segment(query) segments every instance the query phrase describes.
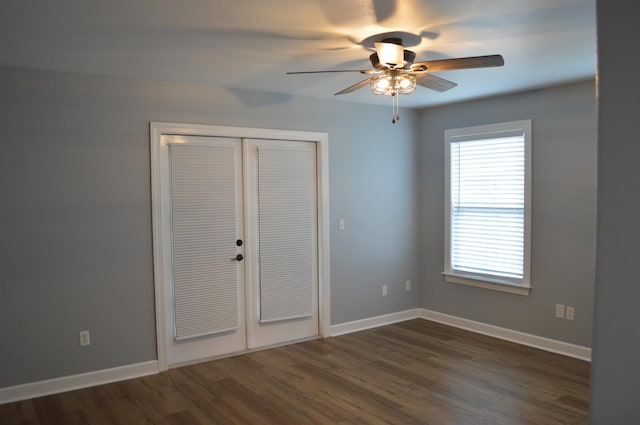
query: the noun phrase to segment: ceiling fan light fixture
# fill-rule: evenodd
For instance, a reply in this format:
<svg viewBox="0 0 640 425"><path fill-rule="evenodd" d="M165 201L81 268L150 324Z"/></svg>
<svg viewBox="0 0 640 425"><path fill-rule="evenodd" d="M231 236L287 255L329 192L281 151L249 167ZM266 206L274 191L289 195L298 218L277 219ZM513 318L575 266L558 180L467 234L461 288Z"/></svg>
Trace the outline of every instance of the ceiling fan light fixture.
<svg viewBox="0 0 640 425"><path fill-rule="evenodd" d="M399 85L401 90L415 89L416 81L415 77L408 75L404 75L399 81Z"/></svg>
<svg viewBox="0 0 640 425"><path fill-rule="evenodd" d="M415 91L416 85L416 79L413 75L398 73L389 73L378 77L373 80L370 85L372 93L376 95L383 95L394 96L398 94L409 94Z"/></svg>
<svg viewBox="0 0 640 425"><path fill-rule="evenodd" d="M382 77L375 79L371 85L372 89L374 92L374 94L384 94L390 88L391 84L391 78L388 76L382 76Z"/></svg>

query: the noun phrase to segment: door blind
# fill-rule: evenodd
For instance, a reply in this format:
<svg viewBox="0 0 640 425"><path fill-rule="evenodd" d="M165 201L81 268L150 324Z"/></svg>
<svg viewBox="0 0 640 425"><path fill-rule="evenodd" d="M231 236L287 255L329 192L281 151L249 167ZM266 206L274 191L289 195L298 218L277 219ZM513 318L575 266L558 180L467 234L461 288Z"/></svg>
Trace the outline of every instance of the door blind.
<svg viewBox="0 0 640 425"><path fill-rule="evenodd" d="M266 148L258 148L257 156L258 234L258 256L260 299L260 322L266 322L311 316L313 312L313 291L315 275L316 253L315 154L314 150Z"/></svg>
<svg viewBox="0 0 640 425"><path fill-rule="evenodd" d="M235 329L239 326L238 317L238 293L236 265L231 259L235 252L236 225L235 152L233 147L225 147L175 144L170 146L170 196L173 264L172 268L175 320L175 340L186 339Z"/></svg>

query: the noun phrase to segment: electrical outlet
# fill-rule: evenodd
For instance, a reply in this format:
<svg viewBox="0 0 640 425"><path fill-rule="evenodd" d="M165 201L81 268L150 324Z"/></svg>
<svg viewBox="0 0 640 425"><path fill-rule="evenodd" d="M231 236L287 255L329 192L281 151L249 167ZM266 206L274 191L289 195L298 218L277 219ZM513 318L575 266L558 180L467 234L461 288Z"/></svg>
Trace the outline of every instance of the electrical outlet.
<svg viewBox="0 0 640 425"><path fill-rule="evenodd" d="M79 331L79 339L80 345L81 347L88 346L91 344L90 337L90 332L87 330L83 331Z"/></svg>
<svg viewBox="0 0 640 425"><path fill-rule="evenodd" d="M405 291L411 291L411 282L412 281L409 280L405 281Z"/></svg>
<svg viewBox="0 0 640 425"><path fill-rule="evenodd" d="M555 309L555 317L558 318L563 319L565 316L565 306L561 304L556 304Z"/></svg>
<svg viewBox="0 0 640 425"><path fill-rule="evenodd" d="M345 220L344 218L340 218L339 220L339 224L338 226L340 231L346 230L345 229Z"/></svg>
<svg viewBox="0 0 640 425"><path fill-rule="evenodd" d="M574 315L575 311L574 307L570 306L567 306L565 312L566 313L565 318L568 320L574 320Z"/></svg>
<svg viewBox="0 0 640 425"><path fill-rule="evenodd" d="M388 294L388 286L389 285L386 284L382 285L382 294L383 296L387 296Z"/></svg>

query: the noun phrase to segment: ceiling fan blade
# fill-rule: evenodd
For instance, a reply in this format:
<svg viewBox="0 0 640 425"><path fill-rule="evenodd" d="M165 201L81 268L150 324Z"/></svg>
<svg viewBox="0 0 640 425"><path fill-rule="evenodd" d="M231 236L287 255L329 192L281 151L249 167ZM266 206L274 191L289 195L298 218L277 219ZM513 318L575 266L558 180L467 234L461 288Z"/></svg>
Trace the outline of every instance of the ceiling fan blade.
<svg viewBox="0 0 640 425"><path fill-rule="evenodd" d="M457 84L451 81L427 73L415 75L417 84L424 87L440 92L444 92L457 86Z"/></svg>
<svg viewBox="0 0 640 425"><path fill-rule="evenodd" d="M368 85L373 81L374 77L370 77L344 89L339 92L335 93L335 95L339 95L346 94L353 92Z"/></svg>
<svg viewBox="0 0 640 425"><path fill-rule="evenodd" d="M421 66L426 66L428 72L436 72L440 71L464 69L491 67L498 67L504 65L504 58L500 55L490 55L484 56L447 59L431 61L415 62L412 66L412 68L417 68Z"/></svg>
<svg viewBox="0 0 640 425"><path fill-rule="evenodd" d="M286 72L287 75L302 74L308 74L329 73L339 73L358 72L364 74L372 74L379 71L371 70L322 70L320 71L302 71Z"/></svg>

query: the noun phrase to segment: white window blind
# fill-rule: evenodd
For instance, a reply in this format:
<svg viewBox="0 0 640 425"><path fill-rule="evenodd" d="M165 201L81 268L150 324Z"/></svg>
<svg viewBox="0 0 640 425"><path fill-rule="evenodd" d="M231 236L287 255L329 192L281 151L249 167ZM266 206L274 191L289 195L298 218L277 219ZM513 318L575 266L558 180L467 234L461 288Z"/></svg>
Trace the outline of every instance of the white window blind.
<svg viewBox="0 0 640 425"><path fill-rule="evenodd" d="M258 205L258 240L260 303L260 322L266 322L311 316L313 312L313 291L316 272L316 226L315 153L314 149L292 149L258 148L257 163Z"/></svg>
<svg viewBox="0 0 640 425"><path fill-rule="evenodd" d="M236 329L238 325L238 289L236 269L237 265L229 259L235 254L236 220L235 152L233 147L186 145L177 144L170 147L170 192L171 196L172 270L175 315L174 320L176 341Z"/></svg>
<svg viewBox="0 0 640 425"><path fill-rule="evenodd" d="M448 135L449 159L448 193L449 197L447 238L448 250L445 268L445 274L514 285L528 286L528 189L527 150L526 132L520 128L506 130L500 127L500 131L489 132Z"/></svg>

